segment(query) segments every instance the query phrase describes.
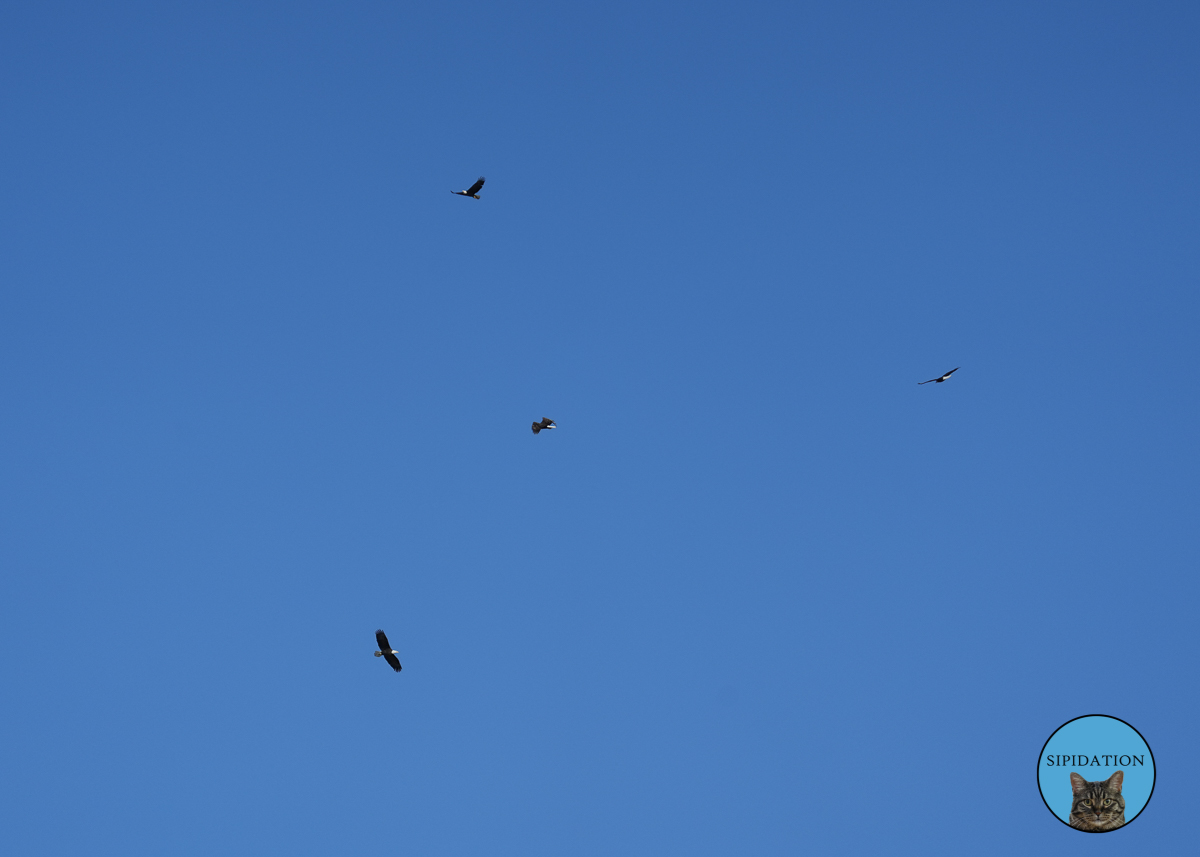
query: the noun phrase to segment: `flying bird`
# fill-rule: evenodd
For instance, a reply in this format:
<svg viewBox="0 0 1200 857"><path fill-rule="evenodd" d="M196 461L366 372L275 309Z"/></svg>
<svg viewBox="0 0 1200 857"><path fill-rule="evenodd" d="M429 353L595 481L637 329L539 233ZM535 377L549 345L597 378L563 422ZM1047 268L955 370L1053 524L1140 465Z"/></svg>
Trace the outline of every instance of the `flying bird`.
<svg viewBox="0 0 1200 857"><path fill-rule="evenodd" d="M479 193L485 182L485 178L481 176L474 184L467 189L462 191L452 191L453 194L471 197L478 200L480 198Z"/></svg>
<svg viewBox="0 0 1200 857"><path fill-rule="evenodd" d="M918 382L918 386L932 382L941 383L945 381L955 372L962 367L954 367L956 368L947 372L942 376L922 382Z"/></svg>
<svg viewBox="0 0 1200 857"><path fill-rule="evenodd" d="M387 662L397 674L403 668L396 656L398 652L391 648L390 644L383 630L376 630L376 637L377 642L381 651L375 651L373 656L380 657L384 657Z"/></svg>
<svg viewBox="0 0 1200 857"><path fill-rule="evenodd" d="M543 418L542 422L532 422L532 430L534 434L538 434L543 429L551 429L556 428L556 424L548 418Z"/></svg>

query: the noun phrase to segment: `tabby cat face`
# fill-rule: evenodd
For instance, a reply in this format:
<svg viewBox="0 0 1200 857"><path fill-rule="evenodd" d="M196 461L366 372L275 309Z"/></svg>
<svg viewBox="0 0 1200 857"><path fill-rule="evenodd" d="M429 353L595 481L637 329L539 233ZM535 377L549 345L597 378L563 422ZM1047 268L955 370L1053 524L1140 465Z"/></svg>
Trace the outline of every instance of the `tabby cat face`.
<svg viewBox="0 0 1200 857"><path fill-rule="evenodd" d="M1073 794L1073 799L1070 817L1070 826L1087 831L1107 831L1122 826L1125 822L1124 814L1125 802L1121 794L1123 779L1123 771L1116 771L1107 780L1092 782L1086 781L1077 773L1071 772L1070 777Z"/></svg>

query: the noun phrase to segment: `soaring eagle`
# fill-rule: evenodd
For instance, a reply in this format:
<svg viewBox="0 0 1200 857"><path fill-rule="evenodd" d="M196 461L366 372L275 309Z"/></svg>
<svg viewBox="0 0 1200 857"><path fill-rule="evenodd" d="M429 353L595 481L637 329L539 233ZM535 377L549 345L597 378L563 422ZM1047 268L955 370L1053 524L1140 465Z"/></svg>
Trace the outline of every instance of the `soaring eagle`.
<svg viewBox="0 0 1200 857"><path fill-rule="evenodd" d="M947 372L942 376L922 382L918 382L918 386L932 382L941 383L945 381L955 372L962 367L955 367L955 368Z"/></svg>
<svg viewBox="0 0 1200 857"><path fill-rule="evenodd" d="M480 198L479 193L485 182L485 178L481 176L475 183L466 190L460 191L452 191L453 194L471 197L478 200Z"/></svg>
<svg viewBox="0 0 1200 857"><path fill-rule="evenodd" d="M375 651L373 656L380 657L384 657L388 664L392 667L395 672L400 672L402 667L396 656L398 652L392 649L383 630L376 630L376 637L377 642L381 651Z"/></svg>
<svg viewBox="0 0 1200 857"><path fill-rule="evenodd" d="M551 429L556 428L556 424L548 418L543 418L542 422L532 422L532 430L535 435L543 429Z"/></svg>

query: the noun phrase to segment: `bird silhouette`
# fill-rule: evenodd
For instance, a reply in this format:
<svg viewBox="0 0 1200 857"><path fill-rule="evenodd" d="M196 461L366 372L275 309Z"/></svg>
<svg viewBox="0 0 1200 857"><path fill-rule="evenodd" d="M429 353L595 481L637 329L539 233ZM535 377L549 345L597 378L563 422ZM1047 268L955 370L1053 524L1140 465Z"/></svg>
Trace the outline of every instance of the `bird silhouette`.
<svg viewBox="0 0 1200 857"><path fill-rule="evenodd" d="M916 382L920 385L934 382L939 383L946 381L949 377L961 367L955 367L955 368L936 378L921 382Z"/></svg>
<svg viewBox="0 0 1200 857"><path fill-rule="evenodd" d="M479 200L479 193L485 182L485 178L481 176L474 184L467 189L462 191L451 191L453 194L466 196Z"/></svg>
<svg viewBox="0 0 1200 857"><path fill-rule="evenodd" d="M380 651L375 651L374 656L379 657L383 657L396 673L400 672L402 668L400 663L396 656L398 652L392 648L383 630L377 630L376 635L377 643L380 647Z"/></svg>

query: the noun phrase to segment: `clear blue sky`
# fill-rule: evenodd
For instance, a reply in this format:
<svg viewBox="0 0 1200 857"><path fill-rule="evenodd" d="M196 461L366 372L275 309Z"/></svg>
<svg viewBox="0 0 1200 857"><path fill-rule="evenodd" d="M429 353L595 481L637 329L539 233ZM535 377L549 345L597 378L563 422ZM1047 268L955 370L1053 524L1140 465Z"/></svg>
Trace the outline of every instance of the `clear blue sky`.
<svg viewBox="0 0 1200 857"><path fill-rule="evenodd" d="M1193 847L1198 569L1200 11L1194 3L363 3L9 3L0 10L0 769L0 826L11 853L46 855L577 855L1180 854ZM1039 749L1066 719L1107 712L1135 725L1153 748L1160 775L1153 801L1130 828L1101 838L1074 833L1048 813L1036 789ZM406 668L397 676L372 655L376 627L386 628ZM480 202L449 195L486 174ZM534 438L529 423L546 415L560 428ZM959 365L947 384L915 385Z"/></svg>

